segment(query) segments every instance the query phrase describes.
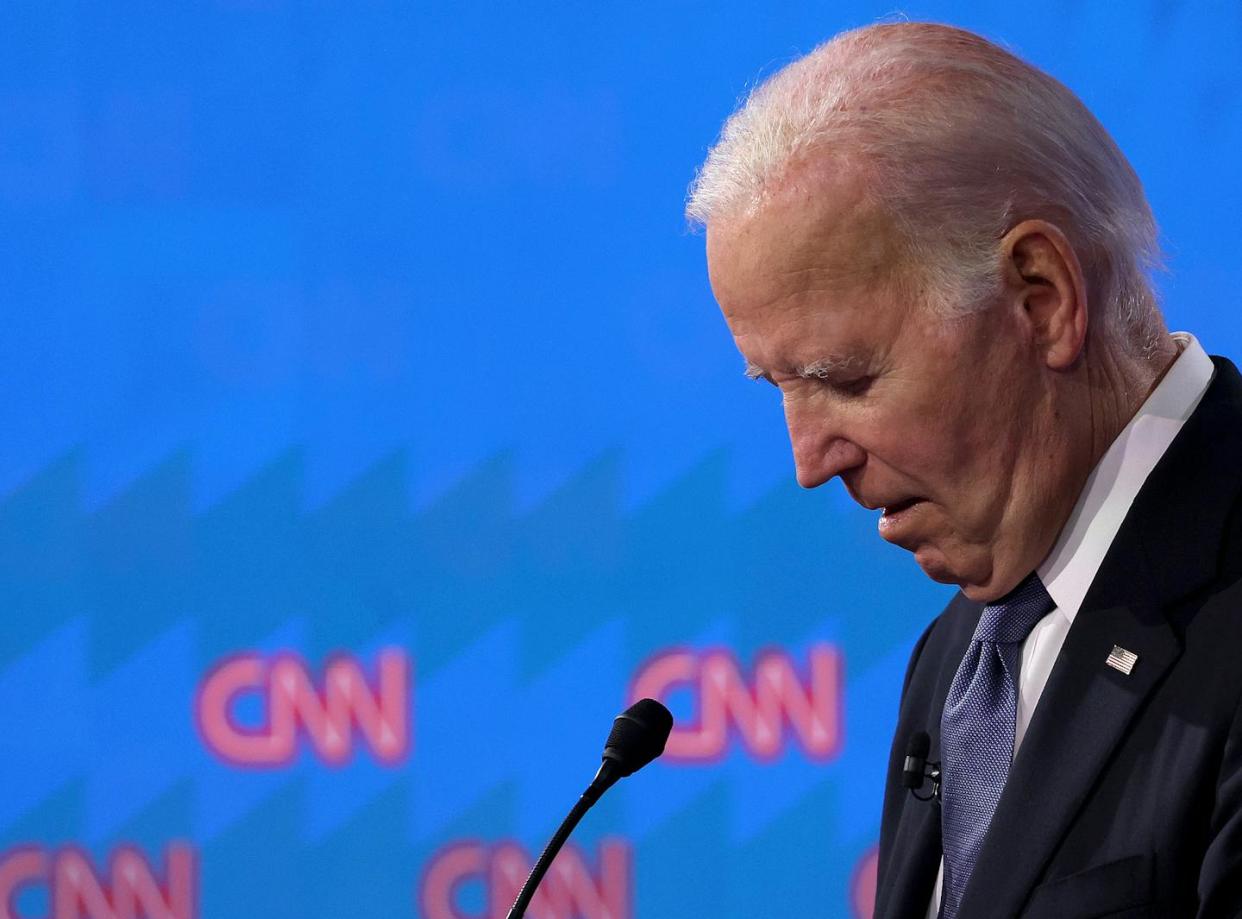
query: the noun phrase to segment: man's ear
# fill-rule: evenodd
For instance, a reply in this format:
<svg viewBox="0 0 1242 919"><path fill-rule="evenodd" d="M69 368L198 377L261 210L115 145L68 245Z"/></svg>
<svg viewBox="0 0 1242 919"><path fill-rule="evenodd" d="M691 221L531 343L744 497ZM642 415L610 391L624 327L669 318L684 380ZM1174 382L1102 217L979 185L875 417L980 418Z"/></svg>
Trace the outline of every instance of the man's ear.
<svg viewBox="0 0 1242 919"><path fill-rule="evenodd" d="M1088 310L1085 281L1081 265L1067 237L1054 225L1044 220L1026 220L1013 227L1002 239L1005 287L1013 296L1011 302L1021 308L1033 341L1049 369L1068 370L1076 363L1085 346L1087 334Z"/></svg>

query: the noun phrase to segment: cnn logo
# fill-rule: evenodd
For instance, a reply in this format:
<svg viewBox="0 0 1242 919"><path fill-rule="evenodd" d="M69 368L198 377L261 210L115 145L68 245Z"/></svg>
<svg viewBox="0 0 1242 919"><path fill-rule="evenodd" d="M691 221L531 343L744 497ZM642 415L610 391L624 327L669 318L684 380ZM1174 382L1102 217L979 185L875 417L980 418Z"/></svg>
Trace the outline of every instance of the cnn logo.
<svg viewBox="0 0 1242 919"><path fill-rule="evenodd" d="M491 845L470 839L442 848L427 865L418 894L419 915L426 919L505 919L535 862L522 846L510 840ZM592 871L581 848L571 844L560 850L526 912L531 919L631 919L632 849L626 841L606 838L598 845L597 870ZM472 890L482 907L468 910L465 902Z"/></svg>
<svg viewBox="0 0 1242 919"><path fill-rule="evenodd" d="M24 893L43 888L51 908L44 919L197 919L198 862L195 850L187 845L173 842L165 851L166 871L161 874L136 847L125 845L114 850L109 859L109 870L98 873L87 854L72 845L53 849L36 845L20 846L0 854L0 919L35 919L17 914L16 900Z"/></svg>
<svg viewBox="0 0 1242 919"><path fill-rule="evenodd" d="M410 752L411 662L401 649L385 649L376 656L374 678L370 678L353 655L334 655L317 677L303 658L290 652L268 656L253 652L232 655L214 666L203 679L195 699L195 719L204 742L216 756L233 765L273 769L293 762L302 738L317 757L331 766L343 766L353 757L356 742L363 742L378 761L388 766L402 763ZM258 724L244 725L237 712L244 703L259 711Z"/></svg>
<svg viewBox="0 0 1242 919"><path fill-rule="evenodd" d="M773 760L785 751L790 741L796 742L812 760L825 761L837 755L842 745L843 675L842 658L836 646L820 642L810 648L804 676L789 653L778 649L759 652L748 676L734 653L721 647L699 651L683 648L668 650L653 657L638 671L631 693L633 700L645 697L667 700L674 692L689 692L697 716L677 723L667 743L665 757L682 762L712 761L723 757L734 735L751 755L761 760Z"/></svg>

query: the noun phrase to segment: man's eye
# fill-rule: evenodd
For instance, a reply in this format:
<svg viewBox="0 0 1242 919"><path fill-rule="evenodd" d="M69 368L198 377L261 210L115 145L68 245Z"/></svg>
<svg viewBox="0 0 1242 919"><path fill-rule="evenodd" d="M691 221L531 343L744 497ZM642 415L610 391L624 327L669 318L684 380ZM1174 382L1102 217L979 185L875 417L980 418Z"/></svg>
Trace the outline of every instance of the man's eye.
<svg viewBox="0 0 1242 919"><path fill-rule="evenodd" d="M863 395L869 390L873 381L873 377L865 376L850 381L842 382L835 384L834 388L846 394L853 396Z"/></svg>

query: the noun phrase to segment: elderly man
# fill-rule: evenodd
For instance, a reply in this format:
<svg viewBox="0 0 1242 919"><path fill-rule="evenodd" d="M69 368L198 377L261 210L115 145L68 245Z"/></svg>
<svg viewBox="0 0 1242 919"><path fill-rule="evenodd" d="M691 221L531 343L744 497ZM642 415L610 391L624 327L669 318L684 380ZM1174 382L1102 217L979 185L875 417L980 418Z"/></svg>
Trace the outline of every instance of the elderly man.
<svg viewBox="0 0 1242 919"><path fill-rule="evenodd" d="M710 282L751 377L779 388L800 484L812 488L839 476L856 502L879 511L879 536L910 551L927 575L961 591L918 640L907 672L885 793L876 906L879 917L1236 916L1242 907L1242 378L1229 360L1208 357L1193 336L1166 331L1145 272L1157 256L1155 226L1138 178L1104 129L1065 86L970 32L929 24L899 23L844 33L772 77L730 118L692 186L688 214L706 226ZM901 784L908 739L930 734L930 760L943 762L940 799L918 801Z"/></svg>

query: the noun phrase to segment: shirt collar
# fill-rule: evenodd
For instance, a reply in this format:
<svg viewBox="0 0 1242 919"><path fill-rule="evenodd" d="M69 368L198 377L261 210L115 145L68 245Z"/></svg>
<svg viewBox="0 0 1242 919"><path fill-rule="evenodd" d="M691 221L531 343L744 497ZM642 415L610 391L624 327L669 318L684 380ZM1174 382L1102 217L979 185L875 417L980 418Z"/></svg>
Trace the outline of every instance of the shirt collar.
<svg viewBox="0 0 1242 919"><path fill-rule="evenodd" d="M1194 336L1180 331L1173 336L1182 351L1142 406L1106 451L1090 475L1053 548L1036 571L1059 611L1072 623L1099 568L1141 486L1200 401L1214 374L1214 365Z"/></svg>

